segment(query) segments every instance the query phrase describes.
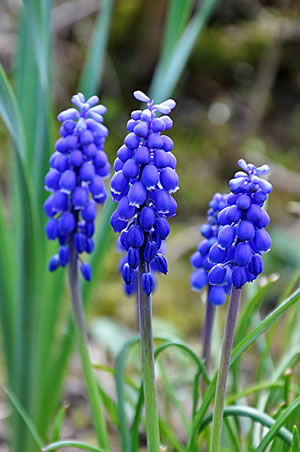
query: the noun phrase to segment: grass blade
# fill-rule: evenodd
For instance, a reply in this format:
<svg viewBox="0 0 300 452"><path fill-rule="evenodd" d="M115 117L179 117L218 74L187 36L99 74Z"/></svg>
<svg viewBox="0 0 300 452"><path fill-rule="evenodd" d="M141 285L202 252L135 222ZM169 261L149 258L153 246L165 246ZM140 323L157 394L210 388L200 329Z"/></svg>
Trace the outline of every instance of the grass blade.
<svg viewBox="0 0 300 452"><path fill-rule="evenodd" d="M158 84L162 77L163 72L166 70L167 64L170 56L183 31L186 24L193 5L193 0L170 0L169 3L167 19L164 33L162 49L160 58L153 77L151 89L155 92L157 90Z"/></svg>
<svg viewBox="0 0 300 452"><path fill-rule="evenodd" d="M36 63L38 68L41 85L43 91L47 92L49 84L49 66L50 62L49 55L50 51L49 34L50 26L49 15L49 11L51 11L51 0L41 1L43 0L24 0L24 9L27 19L28 29L32 36L32 40Z"/></svg>
<svg viewBox="0 0 300 452"><path fill-rule="evenodd" d="M15 306L15 292L16 282L14 276L12 257L15 254L11 251L14 249L9 231L9 225L7 225L4 216L5 209L2 194L0 194L0 247L1 251L0 256L0 300L0 317L2 337L2 342L8 377L9 379L12 378L12 362L14 342L13 326L13 322Z"/></svg>
<svg viewBox="0 0 300 452"><path fill-rule="evenodd" d="M135 337L128 341L127 341L118 355L116 362L116 375L115 379L117 396L117 408L118 412L119 428L121 440L122 448L123 451L130 451L132 446L131 445L131 440L130 433L126 417L125 405L124 384L123 386L125 367L125 362L129 351L131 347L139 343L140 339L139 337Z"/></svg>
<svg viewBox="0 0 300 452"><path fill-rule="evenodd" d="M300 396L294 400L294 401L288 408L283 411L276 421L272 426L259 445L255 450L255 452L263 452L267 447L270 443L279 433L279 431L282 426L288 418L300 405Z"/></svg>
<svg viewBox="0 0 300 452"><path fill-rule="evenodd" d="M293 436L291 452L300 452L300 439L298 431L296 424L293 429Z"/></svg>
<svg viewBox="0 0 300 452"><path fill-rule="evenodd" d="M240 406L235 405L224 408L224 417L232 416L243 417L251 419L256 422L260 423L262 425L270 428L269 434L274 427L277 422L270 416L251 407ZM292 443L292 435L290 431L285 428L281 428L279 427L276 434L290 446ZM199 433L205 429L209 424L212 420L212 413L203 420L203 421L200 427Z"/></svg>
<svg viewBox="0 0 300 452"><path fill-rule="evenodd" d="M103 71L105 60L106 50L113 8L113 0L103 0L101 3L102 7L97 20L94 33L85 64L81 77L80 84L80 89L88 98L98 92L99 87Z"/></svg>
<svg viewBox="0 0 300 452"><path fill-rule="evenodd" d="M12 391L5 386L1 386L9 398L11 402L18 412L31 434L36 443L40 448L43 446L43 442L36 428L31 419L24 409L19 401Z"/></svg>
<svg viewBox="0 0 300 452"><path fill-rule="evenodd" d="M243 353L248 348L266 331L289 309L300 299L300 289L298 289L286 300L282 303L274 310L251 332L234 348L231 356L230 367L236 362ZM194 419L192 426L192 432L190 436L188 445L187 452L191 452L194 450L195 442L197 438L199 429L210 403L214 396L217 379L217 375L216 373L207 389L201 405Z"/></svg>
<svg viewBox="0 0 300 452"><path fill-rule="evenodd" d="M13 389L20 402L30 414L29 408L32 392L36 382L31 374L35 357L34 350L36 344L31 332L37 327L37 313L39 308L36 281L39 281L38 276L39 260L40 256L37 244L40 243L36 209L37 204L33 197L33 192L26 162L26 156L22 122L15 97L10 84L1 66L0 68L0 112L12 140L15 153L18 197L18 207L22 221L18 233L19 252L17 257L18 269L18 286L14 338L15 336L14 366L12 382ZM17 432L14 436L15 441L21 441L26 433ZM27 450L23 439L22 450ZM24 425L19 423L20 427L24 429Z"/></svg>
<svg viewBox="0 0 300 452"><path fill-rule="evenodd" d="M65 418L66 413L68 406L65 404L61 406L54 420L53 425L51 437L51 440L52 442L57 441L60 439L60 436L63 425Z"/></svg>
<svg viewBox="0 0 300 452"><path fill-rule="evenodd" d="M157 348L154 353L154 359L157 359L161 352L171 347L177 348L185 352L193 360L197 367L198 371L199 378L202 372L203 376L208 384L210 383L210 380L203 362L201 360L195 352L187 345L181 342L171 341L167 341L158 347ZM136 406L134 420L132 426L132 440L133 450L136 451L138 450L138 429L141 417L144 399L143 394L143 385L141 385L140 390L138 401ZM154 338L157 339L164 340L166 339L160 338Z"/></svg>
<svg viewBox="0 0 300 452"><path fill-rule="evenodd" d="M72 447L83 450L87 451L96 452L104 452L104 450L92 445L90 445L86 443L78 441L71 441L65 440L63 441L58 441L47 445L41 448L41 452L46 452L56 450L62 448Z"/></svg>
<svg viewBox="0 0 300 452"><path fill-rule="evenodd" d="M210 16L218 0L204 0L200 5L198 10L185 29L167 61L164 65L166 69L162 71L159 77L154 76L150 91L150 97L155 99L156 102L161 101L170 96L174 89L182 73L186 63L191 53L197 39L199 35Z"/></svg>

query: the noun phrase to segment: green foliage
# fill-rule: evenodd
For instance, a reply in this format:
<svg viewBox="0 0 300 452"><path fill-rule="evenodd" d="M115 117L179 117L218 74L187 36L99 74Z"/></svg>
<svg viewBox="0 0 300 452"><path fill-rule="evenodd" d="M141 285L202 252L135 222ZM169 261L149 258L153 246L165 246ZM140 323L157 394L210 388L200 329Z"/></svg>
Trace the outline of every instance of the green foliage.
<svg viewBox="0 0 300 452"><path fill-rule="evenodd" d="M296 425L294 425L293 432L293 436L292 443L291 452L299 452L300 450L300 439L298 430Z"/></svg>

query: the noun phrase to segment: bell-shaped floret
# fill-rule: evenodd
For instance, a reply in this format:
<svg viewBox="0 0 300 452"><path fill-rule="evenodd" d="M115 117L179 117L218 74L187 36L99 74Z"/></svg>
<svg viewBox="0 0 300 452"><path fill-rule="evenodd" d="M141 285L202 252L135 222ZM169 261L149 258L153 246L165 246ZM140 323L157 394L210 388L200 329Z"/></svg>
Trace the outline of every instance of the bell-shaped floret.
<svg viewBox="0 0 300 452"><path fill-rule="evenodd" d="M156 219L156 215L154 210L152 207L148 207L146 206L144 207L143 207L140 213L139 218L140 225L141 225L143 229L148 231L151 230L154 224Z"/></svg>
<svg viewBox="0 0 300 452"><path fill-rule="evenodd" d="M157 232L159 236L162 240L166 239L170 232L170 227L168 222L165 218L161 217L159 218L157 218L154 225L155 231Z"/></svg>
<svg viewBox="0 0 300 452"><path fill-rule="evenodd" d="M255 232L255 229L252 223L253 222L251 222L244 220L243 222L242 220L237 229L237 234L239 239L242 241L252 240L254 236Z"/></svg>
<svg viewBox="0 0 300 452"><path fill-rule="evenodd" d="M135 182L132 186L129 192L128 199L129 199L129 203L131 206L140 207L145 202L147 195L147 190L145 186L142 182Z"/></svg>
<svg viewBox="0 0 300 452"><path fill-rule="evenodd" d="M151 273L147 272L148 273L143 273L142 278L142 288L144 292L148 297L151 294L154 288L154 279Z"/></svg>
<svg viewBox="0 0 300 452"><path fill-rule="evenodd" d="M214 306L219 306L224 304L226 299L226 292L224 288L225 287L215 286L210 286L208 290L208 301Z"/></svg>
<svg viewBox="0 0 300 452"><path fill-rule="evenodd" d="M168 270L168 266L167 261L164 255L160 253L158 253L155 257L155 264L156 264L159 271L164 274L167 274Z"/></svg>
<svg viewBox="0 0 300 452"><path fill-rule="evenodd" d="M134 248L139 248L143 245L144 241L144 234L143 230L140 226L136 225L138 226L133 226L129 228L127 237L129 245Z"/></svg>
<svg viewBox="0 0 300 452"><path fill-rule="evenodd" d="M168 167L163 169L160 173L160 182L163 188L170 193L174 193L175 192L179 189L178 184L178 176L176 172L172 169Z"/></svg>
<svg viewBox="0 0 300 452"><path fill-rule="evenodd" d="M237 264L240 266L244 267L244 266L248 265L252 258L252 251L251 246L247 243L242 242L237 245L234 256L234 258Z"/></svg>
<svg viewBox="0 0 300 452"><path fill-rule="evenodd" d="M153 190L157 186L159 179L159 174L157 169L155 165L151 164L147 164L143 169L141 177L141 182L145 185L148 190Z"/></svg>
<svg viewBox="0 0 300 452"><path fill-rule="evenodd" d="M154 242L148 241L146 244L144 251L144 257L145 261L149 263L154 259L158 248L156 243Z"/></svg>
<svg viewBox="0 0 300 452"><path fill-rule="evenodd" d="M86 263L82 263L80 267L81 273L83 277L86 281L91 281L92 277L92 269L90 265L91 264Z"/></svg>
<svg viewBox="0 0 300 452"><path fill-rule="evenodd" d="M236 232L234 227L229 225L225 225L225 226L221 228L218 234L218 243L222 248L226 249L230 247L234 241L235 240Z"/></svg>
<svg viewBox="0 0 300 452"><path fill-rule="evenodd" d="M76 186L72 193L72 203L75 210L81 209L84 207L88 200L88 190L86 187L80 186Z"/></svg>
<svg viewBox="0 0 300 452"><path fill-rule="evenodd" d="M218 265L213 266L208 275L208 280L211 285L223 285L226 275L226 270L224 266L218 264Z"/></svg>
<svg viewBox="0 0 300 452"><path fill-rule="evenodd" d="M190 279L192 288L193 290L198 291L202 290L203 287L208 284L208 279L206 270L202 268L195 270L192 274Z"/></svg>

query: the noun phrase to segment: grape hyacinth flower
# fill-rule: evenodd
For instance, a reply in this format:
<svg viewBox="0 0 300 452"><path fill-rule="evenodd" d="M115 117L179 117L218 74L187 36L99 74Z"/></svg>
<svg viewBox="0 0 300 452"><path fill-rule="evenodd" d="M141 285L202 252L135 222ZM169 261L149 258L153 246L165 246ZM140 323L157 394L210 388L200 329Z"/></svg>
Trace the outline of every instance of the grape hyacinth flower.
<svg viewBox="0 0 300 452"><path fill-rule="evenodd" d="M226 298L226 294L230 294L231 285L230 272L227 273L226 285L220 286L213 286L208 283L208 273L213 265L208 258L209 252L212 246L216 243L219 230L221 226L218 221L219 212L223 210L227 205L227 194L216 193L209 203L209 209L207 213L207 223L201 226L200 231L204 239L199 244L197 249L191 257L191 263L195 269L191 276L191 285L193 290L200 291L207 287L206 311L203 332L203 344L202 357L205 362L206 368L209 371L211 354L211 342L214 319L215 311L215 306L223 305ZM203 390L206 388L203 383Z"/></svg>
<svg viewBox="0 0 300 452"><path fill-rule="evenodd" d="M95 229L95 222L97 211L97 204L103 204L107 198L107 194L103 179L108 178L110 171L110 165L103 149L108 130L103 124L103 116L106 112L106 107L102 105L96 105L99 100L97 96L93 96L86 101L82 93L72 96L72 103L78 108L70 108L58 114L58 119L62 124L60 130L61 137L57 140L55 147L56 150L50 159L50 169L45 178L45 189L52 193L44 204L45 215L50 218L46 225L46 233L49 240L58 239L60 246L58 253L52 257L49 263L49 270L54 271L60 266L65 267L70 262L70 242L74 245L77 254L93 252L94 247L93 236ZM83 277L89 281L92 275L91 266L87 263L81 263L81 272Z"/></svg>
<svg viewBox="0 0 300 452"><path fill-rule="evenodd" d="M208 281L208 274L213 265L208 258L210 249L217 241L218 233L221 227L218 221L218 215L220 211L227 207L227 195L225 194L216 193L211 200L209 204L209 209L207 213L207 224L203 224L199 230L204 238L199 244L197 249L191 257L191 263L195 269L191 276L191 285L193 290L199 291L208 286L208 301L214 306L224 304L227 295L230 291L231 286L230 279L230 274L226 274L226 285L220 286L212 286Z"/></svg>
<svg viewBox="0 0 300 452"><path fill-rule="evenodd" d="M170 99L156 106L142 91L136 91L133 97L147 104L147 109L133 111L127 125L129 132L117 153L117 157L114 164L115 173L111 182L111 192L114 201L119 203L111 218L111 224L115 232L121 232L120 240L123 247L128 253L128 263L123 268L123 277L125 284L130 285L134 283L138 266L144 261L145 269L142 274L142 289L149 297L154 287L154 281L150 269L150 265L153 261L162 273L166 274L168 270L167 261L159 250L162 240L166 239L170 231L168 218L175 215L177 205L172 195L178 190L178 177L176 171L176 157L172 154L173 142L167 135L161 135L161 132L172 128L173 122L168 115L175 106L175 101ZM162 117L156 117L156 113L164 113Z"/></svg>
<svg viewBox="0 0 300 452"><path fill-rule="evenodd" d="M265 229L271 220L263 207L272 189L272 184L259 176L268 174L270 170L267 164L257 168L254 164L248 164L242 159L237 162L243 171L238 171L233 179L228 182L231 192L227 198L228 207L224 208L218 215L218 221L222 226L218 233L217 241L211 248L209 252L209 260L214 264L209 273L208 278L210 285L221 286L225 284L227 272L231 272L232 287L223 339L213 414L212 437L210 448L210 452L219 452L220 448L226 387L235 328L242 287L248 282L254 281L263 271L262 254L269 251L271 243L271 238Z"/></svg>
<svg viewBox="0 0 300 452"><path fill-rule="evenodd" d="M160 104L154 104L147 95L140 91L134 91L134 98L146 104L146 109L133 111L127 125L129 133L125 138L124 143L117 152L117 157L114 163L115 174L111 182L111 191L113 199L118 205L111 218L111 224L114 231L121 233L120 240L122 245L127 252L127 262L123 266L122 271L123 279L126 285L134 284L137 278L139 321L146 419L147 449L151 452L156 452L160 450L160 440L156 397L153 346L151 294L154 288L154 281L150 266L153 261L160 272L166 274L168 270L166 258L159 250L162 242L170 234L169 218L175 215L177 205L172 195L178 188L178 177L176 171L176 158L171 152L174 145L172 139L161 133L168 130L174 125L169 114L176 104L174 100L170 99Z"/></svg>
<svg viewBox="0 0 300 452"><path fill-rule="evenodd" d="M79 261L82 275L87 281L91 281L92 271L89 263L83 263L79 255L84 252L91 253L94 248L93 236L97 211L97 204L104 204L107 194L103 179L109 176L110 168L107 157L103 149L108 130L103 124L103 116L106 112L106 107L102 105L96 105L99 100L98 96L93 96L86 100L82 93L72 96L72 102L76 108L70 108L58 114L58 119L62 124L60 128L60 137L56 142L54 154L50 158L50 169L45 178L45 189L51 193L44 205L45 214L49 219L46 225L46 233L49 240L58 239L60 245L59 252L49 260L49 270L54 271L60 266L64 267L69 263L69 280L75 332L93 418L97 439L100 447L105 451L109 451L109 444L101 397L96 381L87 346L87 338L78 268Z"/></svg>
<svg viewBox="0 0 300 452"><path fill-rule="evenodd" d="M209 251L209 259L213 264L208 277L209 283L216 286L222 286L226 280L227 270L232 271L232 283L237 288L242 288L245 283L254 281L263 271L263 262L260 254L270 251L271 239L265 228L269 225L270 219L266 211L262 208L273 186L267 181L258 176L270 173L267 164L257 168L252 164L248 164L243 160L239 160L238 164L243 170L236 173L234 179L230 180L229 184L231 191L227 198L228 206L219 213L218 222L222 226L218 233L217 241Z"/></svg>

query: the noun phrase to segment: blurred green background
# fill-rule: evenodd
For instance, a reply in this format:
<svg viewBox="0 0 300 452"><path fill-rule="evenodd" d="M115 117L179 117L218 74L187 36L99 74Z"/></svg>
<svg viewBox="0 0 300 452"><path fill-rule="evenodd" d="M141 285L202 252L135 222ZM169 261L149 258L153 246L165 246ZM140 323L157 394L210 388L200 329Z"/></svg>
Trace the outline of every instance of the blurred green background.
<svg viewBox="0 0 300 452"><path fill-rule="evenodd" d="M267 312L274 304L279 289L300 265L300 6L299 1L280 1L220 0L209 22L198 39L173 96L178 104L173 114L174 126L170 134L175 143L174 152L177 158L181 190L177 192L178 214L171 222L171 235L167 245L169 272L167 277L160 276L157 289L153 297L153 309L157 326L161 325L190 340L198 341L204 314L204 310L200 294L191 291L189 281L191 270L189 258L200 240L199 226L205 219L208 201L216 191L226 192L228 180L238 168L236 162L241 157L258 165L268 163L271 168L271 181L274 187L268 207L272 222L269 228L273 239L272 253L265 257L265 276L275 272L281 275L275 291L270 290L263 309ZM137 88L149 93L152 78L160 53L168 2L164 0L118 0L114 6L102 83L98 94L108 110L105 120L110 132L105 148L112 163L126 133L125 125L131 110L138 108L131 94ZM97 0L54 1L53 20L53 66L52 70L53 100L57 112L68 107L72 94L76 91L94 23L102 3ZM93 301L89 315L91 321L99 316L112 318L119 324L135 329L135 299L124 296L121 278L117 270L119 255L115 250L114 238L109 244L110 250L102 267L101 281L93 286ZM13 76L15 68L16 40L20 2L16 0L2 0L0 4L0 59L7 73ZM0 163L0 181L3 192L7 192L9 168L7 132L0 123L1 158ZM109 332L106 345L110 348L115 332L112 326L107 322ZM55 136L58 137L59 123L54 122ZM100 341L104 340L105 334L100 333ZM96 333L100 328L93 322Z"/></svg>

